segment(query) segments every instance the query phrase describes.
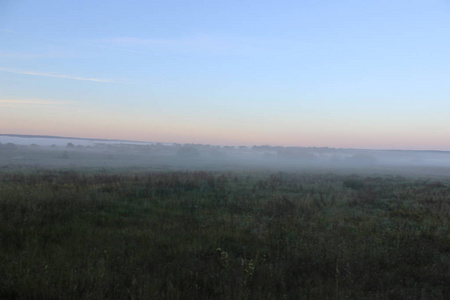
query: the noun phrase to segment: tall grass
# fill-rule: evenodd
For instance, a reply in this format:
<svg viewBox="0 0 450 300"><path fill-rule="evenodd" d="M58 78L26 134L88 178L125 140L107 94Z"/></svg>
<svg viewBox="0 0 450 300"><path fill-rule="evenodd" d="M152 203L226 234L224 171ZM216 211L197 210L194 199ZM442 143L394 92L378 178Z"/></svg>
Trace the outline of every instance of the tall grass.
<svg viewBox="0 0 450 300"><path fill-rule="evenodd" d="M435 181L389 176L347 176L334 174L194 172L151 173L139 175L36 170L29 172L3 172L0 176L0 298L13 299L447 299L450 294L450 184L448 180Z"/></svg>

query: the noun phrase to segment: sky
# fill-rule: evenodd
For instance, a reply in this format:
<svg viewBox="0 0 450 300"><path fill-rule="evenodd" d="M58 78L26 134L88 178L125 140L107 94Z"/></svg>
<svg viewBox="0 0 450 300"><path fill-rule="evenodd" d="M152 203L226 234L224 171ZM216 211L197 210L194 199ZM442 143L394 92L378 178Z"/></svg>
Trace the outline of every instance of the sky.
<svg viewBox="0 0 450 300"><path fill-rule="evenodd" d="M257 145L385 149L450 150L450 0L388 0L206 1L134 1L0 0L0 133L50 135L78 137L224 145Z"/></svg>

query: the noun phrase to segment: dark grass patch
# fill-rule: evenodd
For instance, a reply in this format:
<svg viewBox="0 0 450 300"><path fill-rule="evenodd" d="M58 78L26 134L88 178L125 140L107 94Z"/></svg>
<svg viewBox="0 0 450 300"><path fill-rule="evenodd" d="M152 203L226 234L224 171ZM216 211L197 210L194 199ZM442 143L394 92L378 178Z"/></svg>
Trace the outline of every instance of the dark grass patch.
<svg viewBox="0 0 450 300"><path fill-rule="evenodd" d="M37 170L9 171L0 175L0 298L13 299L445 299L449 295L450 267L450 184L447 180L434 181L387 176L285 173L171 172L144 174Z"/></svg>

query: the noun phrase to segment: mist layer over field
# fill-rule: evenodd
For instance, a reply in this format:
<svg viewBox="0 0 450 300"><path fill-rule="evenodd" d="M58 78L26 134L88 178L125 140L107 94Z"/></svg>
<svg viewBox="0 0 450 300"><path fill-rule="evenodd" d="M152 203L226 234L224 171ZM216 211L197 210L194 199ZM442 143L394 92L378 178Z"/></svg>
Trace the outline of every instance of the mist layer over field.
<svg viewBox="0 0 450 300"><path fill-rule="evenodd" d="M47 168L84 168L88 167L97 168L119 168L133 169L137 171L180 170L260 170L283 171L328 171L389 174L393 173L404 174L419 174L432 176L439 175L450 175L450 152L442 151L412 151L390 150L350 149L321 148L262 146L247 147L243 146L220 146L197 144L171 144L67 138L5 136L0 136L0 166L37 166Z"/></svg>

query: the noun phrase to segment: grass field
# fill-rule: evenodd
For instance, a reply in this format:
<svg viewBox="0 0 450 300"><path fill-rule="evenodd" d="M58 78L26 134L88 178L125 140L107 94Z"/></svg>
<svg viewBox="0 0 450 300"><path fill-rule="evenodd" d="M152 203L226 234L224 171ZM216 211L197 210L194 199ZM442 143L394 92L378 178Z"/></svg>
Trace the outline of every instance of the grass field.
<svg viewBox="0 0 450 300"><path fill-rule="evenodd" d="M0 172L0 299L450 299L450 182L448 178L433 179L387 175L342 175L330 173L226 172L163 172L159 173L99 172L28 169L13 169Z"/></svg>

